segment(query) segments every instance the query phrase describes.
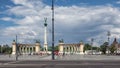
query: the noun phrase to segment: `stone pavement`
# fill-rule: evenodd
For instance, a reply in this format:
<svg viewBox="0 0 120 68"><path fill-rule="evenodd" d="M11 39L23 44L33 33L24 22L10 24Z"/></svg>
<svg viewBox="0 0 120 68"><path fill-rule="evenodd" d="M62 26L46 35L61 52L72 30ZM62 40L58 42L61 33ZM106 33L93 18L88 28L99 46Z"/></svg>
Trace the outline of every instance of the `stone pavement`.
<svg viewBox="0 0 120 68"><path fill-rule="evenodd" d="M47 55L42 56L38 55L20 55L22 56L18 56L18 60L51 60L51 55L47 56ZM7 61L12 61L16 60L16 56L14 55L8 56L10 55L0 55L0 60Z"/></svg>
<svg viewBox="0 0 120 68"><path fill-rule="evenodd" d="M120 56L115 56L111 55L107 56L109 55L67 55L63 56L59 56L58 55L57 60L120 60Z"/></svg>
<svg viewBox="0 0 120 68"><path fill-rule="evenodd" d="M55 60L120 60L120 56L114 56L100 55L66 55L64 56L55 56ZM51 57L51 55L47 56L47 55L42 56L38 55L22 55L18 57L18 60L51 60L52 55ZM9 61L14 61L15 59L15 55L10 55L12 56L6 55L0 55L0 60Z"/></svg>

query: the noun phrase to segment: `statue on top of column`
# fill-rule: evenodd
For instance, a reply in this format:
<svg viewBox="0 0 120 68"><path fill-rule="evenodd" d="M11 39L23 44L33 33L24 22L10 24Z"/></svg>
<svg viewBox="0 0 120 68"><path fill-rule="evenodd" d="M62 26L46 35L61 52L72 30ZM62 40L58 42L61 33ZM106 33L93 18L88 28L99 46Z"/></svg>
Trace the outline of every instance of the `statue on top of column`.
<svg viewBox="0 0 120 68"><path fill-rule="evenodd" d="M64 43L64 40L62 39L58 41L60 42L58 43Z"/></svg>

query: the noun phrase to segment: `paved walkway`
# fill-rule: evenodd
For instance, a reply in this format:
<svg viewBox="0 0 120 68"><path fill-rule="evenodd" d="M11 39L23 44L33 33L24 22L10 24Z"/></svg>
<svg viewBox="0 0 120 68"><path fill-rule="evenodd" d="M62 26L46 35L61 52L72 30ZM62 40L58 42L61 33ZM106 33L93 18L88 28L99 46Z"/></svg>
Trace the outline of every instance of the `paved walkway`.
<svg viewBox="0 0 120 68"><path fill-rule="evenodd" d="M102 55L67 55L63 56L59 56L58 55L57 60L120 60L120 56L114 56L110 55L112 56Z"/></svg>
<svg viewBox="0 0 120 68"><path fill-rule="evenodd" d="M51 60L51 55L47 56L47 55L42 56L38 55L20 55L22 56L18 56L18 60ZM0 55L0 60L4 60L5 62L5 60L9 61L13 61L16 60L16 56L14 55L8 56L10 55Z"/></svg>
<svg viewBox="0 0 120 68"><path fill-rule="evenodd" d="M120 56L114 56L100 55L67 55L63 56L55 56L55 59L58 60L120 60ZM46 54L46 56L34 55L22 55L18 57L18 60L51 60L52 58L52 56L51 55L47 56ZM5 60L10 61L12 61L16 59L15 55L10 55L12 56L6 55L0 55L0 60L4 60L5 62Z"/></svg>

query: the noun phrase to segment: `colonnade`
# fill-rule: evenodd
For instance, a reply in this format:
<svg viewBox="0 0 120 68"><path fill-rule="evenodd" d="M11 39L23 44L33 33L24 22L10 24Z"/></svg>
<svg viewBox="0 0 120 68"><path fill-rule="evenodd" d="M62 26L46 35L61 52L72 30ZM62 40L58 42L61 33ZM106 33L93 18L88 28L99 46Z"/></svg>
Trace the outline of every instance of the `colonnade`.
<svg viewBox="0 0 120 68"><path fill-rule="evenodd" d="M35 53L35 47L33 46L23 46L19 47L19 52L22 54L26 54Z"/></svg>
<svg viewBox="0 0 120 68"><path fill-rule="evenodd" d="M69 46L63 46L63 52L70 53L80 53L80 48L79 50L80 46L74 45L69 45L71 46L67 45Z"/></svg>
<svg viewBox="0 0 120 68"><path fill-rule="evenodd" d="M59 43L59 51L60 53L73 54L83 54L84 46L84 44L83 43L73 44L69 44Z"/></svg>
<svg viewBox="0 0 120 68"><path fill-rule="evenodd" d="M13 41L12 46L12 54L15 55L16 54L16 50L21 54L26 54L39 53L40 51L40 44L41 43L37 42L34 44L18 44L16 47L16 43L17 42Z"/></svg>

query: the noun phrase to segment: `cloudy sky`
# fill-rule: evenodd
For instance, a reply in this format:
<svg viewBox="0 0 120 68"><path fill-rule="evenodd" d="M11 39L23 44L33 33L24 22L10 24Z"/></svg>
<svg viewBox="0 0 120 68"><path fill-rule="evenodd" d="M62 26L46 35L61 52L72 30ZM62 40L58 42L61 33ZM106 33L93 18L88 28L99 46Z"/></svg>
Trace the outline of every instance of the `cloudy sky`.
<svg viewBox="0 0 120 68"><path fill-rule="evenodd" d="M111 36L110 37L111 41L116 37L119 41L120 33L120 0L55 0L55 44L57 44L59 39L64 39L64 42L67 43L79 43L81 40L86 43L90 43L91 38L94 38L94 45L98 46L97 45L99 42L99 44L105 41L107 41L107 32L109 31L111 32ZM21 43L31 43L35 42L35 39L39 39L41 42L42 45L44 42L44 18L47 18L48 28L47 26L48 32L48 42L50 46L51 44L51 40L52 32L51 27L52 29L51 23L52 25L51 16L51 0L0 0L0 44L5 44L3 43L11 44L12 40L15 39L15 35L18 35L18 42Z"/></svg>

